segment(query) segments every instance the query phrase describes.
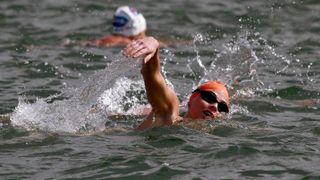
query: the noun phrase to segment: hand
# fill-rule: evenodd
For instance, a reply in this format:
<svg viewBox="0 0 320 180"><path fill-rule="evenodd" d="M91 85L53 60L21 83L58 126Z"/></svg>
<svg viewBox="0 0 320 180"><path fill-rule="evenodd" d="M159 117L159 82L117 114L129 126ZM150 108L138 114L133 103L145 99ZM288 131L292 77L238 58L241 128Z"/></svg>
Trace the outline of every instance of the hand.
<svg viewBox="0 0 320 180"><path fill-rule="evenodd" d="M146 37L146 38L134 41L128 44L124 49L124 50L123 54L128 57L136 58L145 55L144 60L143 62L146 63L153 57L159 47L159 43L155 38L151 37Z"/></svg>

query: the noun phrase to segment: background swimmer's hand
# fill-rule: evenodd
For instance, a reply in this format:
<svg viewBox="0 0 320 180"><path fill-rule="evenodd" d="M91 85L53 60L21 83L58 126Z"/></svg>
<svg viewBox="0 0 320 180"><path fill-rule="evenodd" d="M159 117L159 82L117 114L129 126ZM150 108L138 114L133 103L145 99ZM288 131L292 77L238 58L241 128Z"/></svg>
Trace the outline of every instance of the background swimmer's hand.
<svg viewBox="0 0 320 180"><path fill-rule="evenodd" d="M147 63L154 55L159 47L159 43L155 38L151 37L146 37L146 38L134 41L128 44L124 49L124 55L128 57L136 58L145 55L143 63Z"/></svg>

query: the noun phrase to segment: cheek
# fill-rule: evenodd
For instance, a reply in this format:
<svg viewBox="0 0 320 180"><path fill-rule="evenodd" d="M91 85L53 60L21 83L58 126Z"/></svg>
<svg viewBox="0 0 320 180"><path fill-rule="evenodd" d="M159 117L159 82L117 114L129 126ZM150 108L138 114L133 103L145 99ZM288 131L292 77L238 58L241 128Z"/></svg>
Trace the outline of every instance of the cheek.
<svg viewBox="0 0 320 180"><path fill-rule="evenodd" d="M192 112L196 113L198 112L202 112L203 109L206 109L207 105L206 107L206 103L199 99L194 99L193 101L189 103L189 109L193 111Z"/></svg>

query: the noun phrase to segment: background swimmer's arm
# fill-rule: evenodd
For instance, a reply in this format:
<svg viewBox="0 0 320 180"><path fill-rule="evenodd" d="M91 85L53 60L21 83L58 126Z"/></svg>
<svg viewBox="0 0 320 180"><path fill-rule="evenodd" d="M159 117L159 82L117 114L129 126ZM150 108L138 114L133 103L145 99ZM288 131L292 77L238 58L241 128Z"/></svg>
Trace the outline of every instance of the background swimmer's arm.
<svg viewBox="0 0 320 180"><path fill-rule="evenodd" d="M112 46L125 45L131 42L131 39L128 37L117 35L110 35L97 39L93 40L85 41L80 42L80 45L83 46L97 46L101 47L102 46Z"/></svg>
<svg viewBox="0 0 320 180"><path fill-rule="evenodd" d="M160 68L159 45L158 41L152 37L148 37L141 40L138 40L130 44L125 48L124 53L128 56L135 58L140 56L145 55L143 60L141 72L143 76L147 93L148 99L152 107L152 111L146 119L149 123L144 122L149 125L151 121L152 125L151 127L157 126L170 125L172 124L174 120L178 117L179 113L179 101L177 96L171 88L167 86L164 78L161 73ZM156 120L152 122L153 119Z"/></svg>
<svg viewBox="0 0 320 180"><path fill-rule="evenodd" d="M88 40L86 41L81 41L80 44L82 46L97 46L95 42L95 40Z"/></svg>

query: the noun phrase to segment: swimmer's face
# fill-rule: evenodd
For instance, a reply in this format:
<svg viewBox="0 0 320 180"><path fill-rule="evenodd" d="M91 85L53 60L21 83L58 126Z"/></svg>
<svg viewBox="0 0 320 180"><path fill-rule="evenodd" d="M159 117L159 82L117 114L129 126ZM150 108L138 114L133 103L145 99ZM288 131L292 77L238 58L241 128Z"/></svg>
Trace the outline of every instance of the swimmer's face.
<svg viewBox="0 0 320 180"><path fill-rule="evenodd" d="M186 116L187 118L196 119L209 119L222 117L223 114L229 112L229 106L228 108L229 101L229 97L225 96L226 95L222 92L224 91L214 90L197 90L193 93L197 93L197 95L189 101L188 106L188 112Z"/></svg>

